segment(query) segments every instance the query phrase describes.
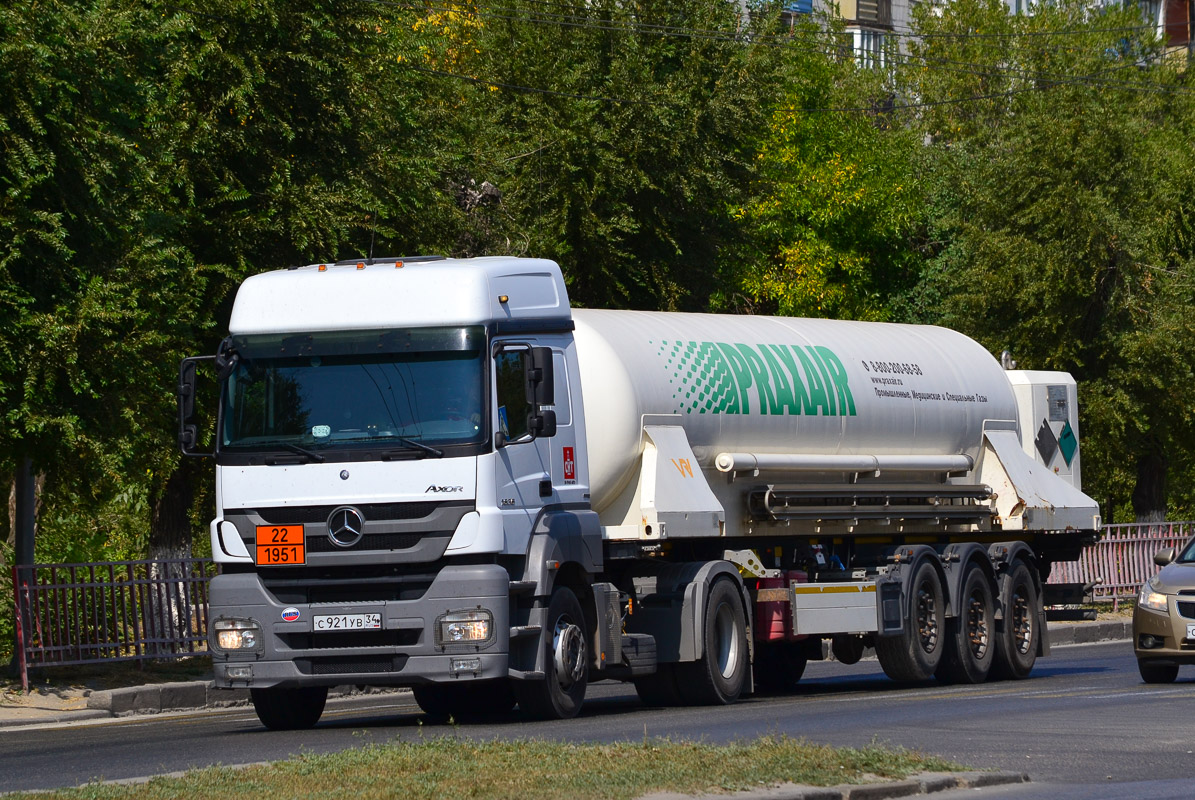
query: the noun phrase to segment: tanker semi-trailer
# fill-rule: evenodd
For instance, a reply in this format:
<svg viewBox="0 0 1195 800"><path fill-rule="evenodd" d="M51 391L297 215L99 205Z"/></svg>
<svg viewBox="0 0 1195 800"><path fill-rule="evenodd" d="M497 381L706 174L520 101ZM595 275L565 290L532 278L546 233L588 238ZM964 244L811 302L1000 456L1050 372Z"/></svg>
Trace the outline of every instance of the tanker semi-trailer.
<svg viewBox="0 0 1195 800"><path fill-rule="evenodd" d="M808 659L857 660L872 646L885 673L899 681L983 682L992 676L1023 678L1048 650L1042 588L1054 561L1073 560L1100 528L1098 506L1081 491L1076 386L1066 373L1006 370L975 341L937 327L806 319L571 309L558 265L533 259L417 257L316 264L252 276L238 290L226 338L215 355L185 359L179 372L180 445L184 454L215 458L217 507L210 538L220 573L210 582L210 645L218 687L247 688L267 728L307 727L319 721L329 685L410 686L423 711L439 717L521 709L535 717L575 716L591 680L631 680L646 703L727 704L758 687L780 691L797 683ZM196 416L197 367L213 365L220 392L209 449Z"/></svg>

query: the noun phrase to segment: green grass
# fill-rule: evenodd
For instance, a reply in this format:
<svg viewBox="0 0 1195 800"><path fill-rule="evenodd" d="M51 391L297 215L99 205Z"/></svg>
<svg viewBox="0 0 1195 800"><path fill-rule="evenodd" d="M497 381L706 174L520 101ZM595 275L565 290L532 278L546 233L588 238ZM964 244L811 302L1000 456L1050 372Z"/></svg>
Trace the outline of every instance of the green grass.
<svg viewBox="0 0 1195 800"><path fill-rule="evenodd" d="M628 799L656 791L689 793L737 791L785 782L830 785L902 778L920 772L961 771L961 766L915 752L872 745L862 749L834 749L776 735L724 746L654 739L610 744L563 744L538 740L477 742L442 736L413 743L372 744L331 755L304 754L276 764L235 769L218 767L190 772L179 778L159 778L137 786L91 785L57 792L26 795L31 798L111 798L219 800L242 797L257 800L282 800L292 798L439 800L468 797L489 800Z"/></svg>

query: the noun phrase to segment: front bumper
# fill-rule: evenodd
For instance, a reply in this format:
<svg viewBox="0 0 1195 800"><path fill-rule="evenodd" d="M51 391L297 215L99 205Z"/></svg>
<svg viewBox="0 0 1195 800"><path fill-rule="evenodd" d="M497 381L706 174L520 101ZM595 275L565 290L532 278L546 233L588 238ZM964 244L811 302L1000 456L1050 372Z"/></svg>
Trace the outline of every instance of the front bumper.
<svg viewBox="0 0 1195 800"><path fill-rule="evenodd" d="M1168 596L1169 612L1161 612L1139 606L1135 609L1133 619L1133 639L1135 655L1139 660L1182 665L1195 664L1195 633L1195 618L1183 616L1179 611L1176 596ZM1149 648L1142 645L1150 639L1154 640ZM1183 596L1184 601L1191 599Z"/></svg>
<svg viewBox="0 0 1195 800"><path fill-rule="evenodd" d="M210 640L216 686L224 688L353 685L409 686L424 683L496 678L508 676L510 580L507 571L498 565L461 565L441 568L428 588L419 599L328 603L282 603L267 589L257 573L227 574L213 577L210 588L210 620L229 619L250 619L262 627L260 649L223 651ZM481 643L437 643L435 632L436 621L448 612L478 609L488 610L493 616L491 638ZM381 630L326 633L313 630L313 615L370 614L381 614Z"/></svg>

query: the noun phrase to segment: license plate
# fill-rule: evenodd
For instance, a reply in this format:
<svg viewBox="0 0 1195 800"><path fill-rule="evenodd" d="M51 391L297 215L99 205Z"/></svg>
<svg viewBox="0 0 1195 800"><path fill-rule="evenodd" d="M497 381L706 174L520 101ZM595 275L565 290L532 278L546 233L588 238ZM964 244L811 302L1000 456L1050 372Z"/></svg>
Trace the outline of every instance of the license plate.
<svg viewBox="0 0 1195 800"><path fill-rule="evenodd" d="M321 615L313 617L313 626L315 631L332 631L380 629L382 626L381 613L367 613L363 614Z"/></svg>
<svg viewBox="0 0 1195 800"><path fill-rule="evenodd" d="M256 562L260 565L305 565L305 550L304 527L301 523L297 525L262 525L256 527Z"/></svg>
<svg viewBox="0 0 1195 800"><path fill-rule="evenodd" d="M1188 624L1187 629L1186 638L1189 640L1195 640L1195 624Z"/></svg>

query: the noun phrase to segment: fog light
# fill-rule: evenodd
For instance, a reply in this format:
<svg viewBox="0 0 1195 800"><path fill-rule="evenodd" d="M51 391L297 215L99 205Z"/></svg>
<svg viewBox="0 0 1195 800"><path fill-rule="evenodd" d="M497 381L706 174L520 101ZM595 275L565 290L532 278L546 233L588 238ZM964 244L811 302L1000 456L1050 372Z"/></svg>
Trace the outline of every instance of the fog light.
<svg viewBox="0 0 1195 800"><path fill-rule="evenodd" d="M451 671L454 674L467 673L479 673L481 670L481 658L455 658L451 660Z"/></svg>
<svg viewBox="0 0 1195 800"><path fill-rule="evenodd" d="M215 646L221 650L260 650L262 646L262 632L260 626L254 620L220 618L213 623L213 630L215 634Z"/></svg>
<svg viewBox="0 0 1195 800"><path fill-rule="evenodd" d="M230 681L239 680L243 680L248 681L252 679L252 667L248 665L226 667L225 678Z"/></svg>
<svg viewBox="0 0 1195 800"><path fill-rule="evenodd" d="M489 640L493 633L493 618L490 611L482 609L450 612L438 618L436 626L437 645L460 643L480 644Z"/></svg>
<svg viewBox="0 0 1195 800"><path fill-rule="evenodd" d="M1139 643L1140 649L1151 649L1162 646L1163 641L1152 635L1146 634L1140 637Z"/></svg>

